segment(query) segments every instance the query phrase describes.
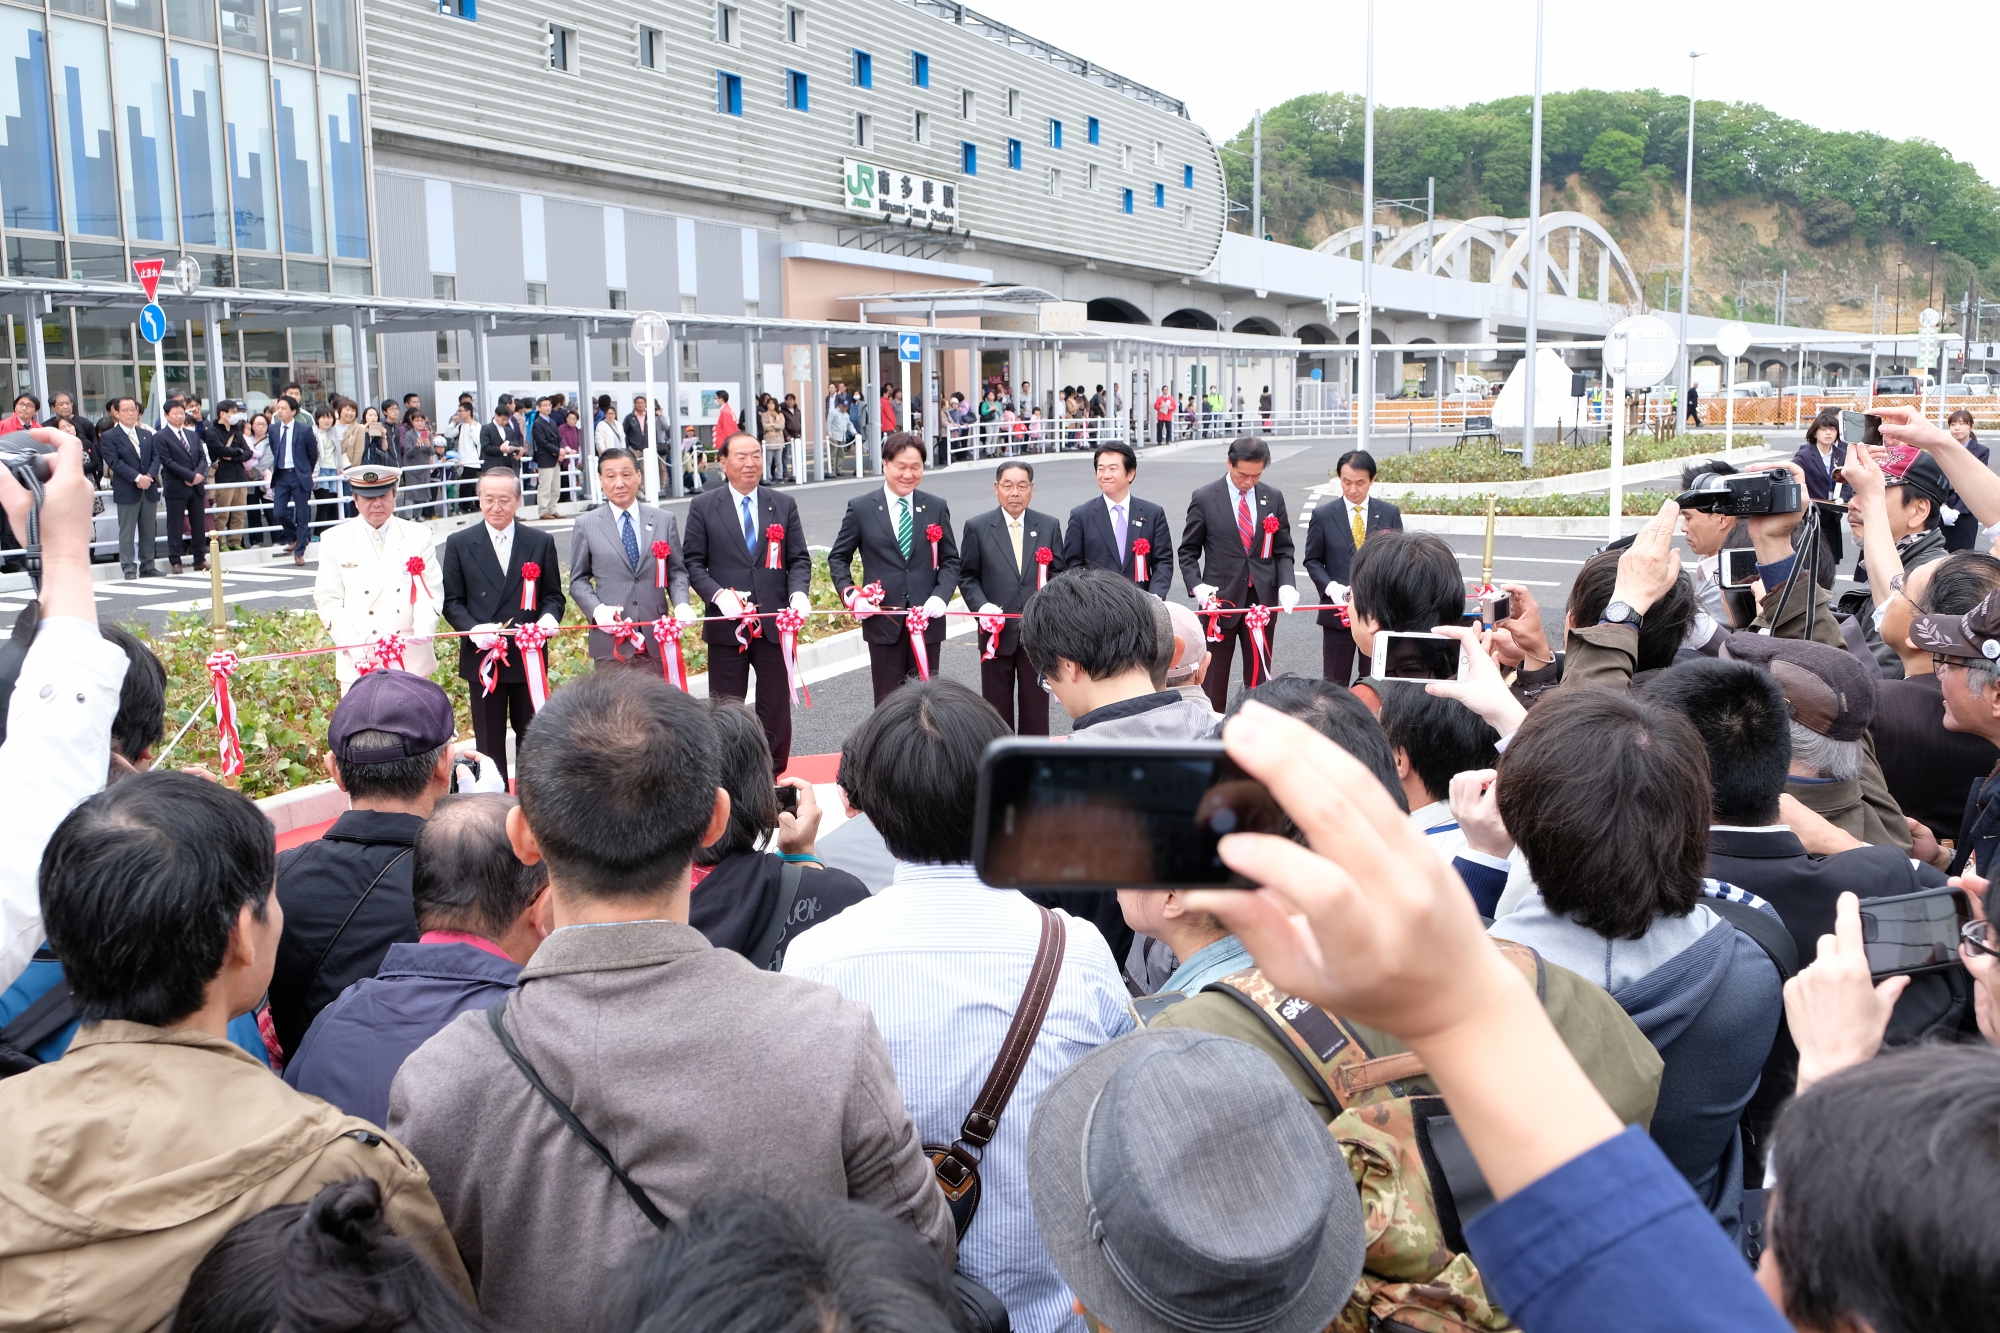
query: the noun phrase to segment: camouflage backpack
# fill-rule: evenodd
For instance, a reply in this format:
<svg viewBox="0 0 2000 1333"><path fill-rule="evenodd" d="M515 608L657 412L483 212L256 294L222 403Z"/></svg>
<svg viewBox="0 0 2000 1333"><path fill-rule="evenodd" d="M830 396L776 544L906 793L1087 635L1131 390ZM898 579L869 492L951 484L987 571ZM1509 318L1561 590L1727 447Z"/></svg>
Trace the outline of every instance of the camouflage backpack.
<svg viewBox="0 0 2000 1333"><path fill-rule="evenodd" d="M1227 995L1257 1015L1339 1113L1329 1127L1339 1143L1360 1194L1369 1239L1362 1276L1349 1303L1329 1328L1329 1333L1498 1333L1516 1326L1489 1298L1465 1244L1463 1226L1493 1201L1484 1179L1441 1097L1408 1086L1426 1073L1421 1057L1406 1051L1377 1056L1357 1028L1301 998L1282 993L1253 968L1229 975L1203 989ZM1541 958L1528 946L1495 940L1495 944L1543 996L1545 981Z"/></svg>

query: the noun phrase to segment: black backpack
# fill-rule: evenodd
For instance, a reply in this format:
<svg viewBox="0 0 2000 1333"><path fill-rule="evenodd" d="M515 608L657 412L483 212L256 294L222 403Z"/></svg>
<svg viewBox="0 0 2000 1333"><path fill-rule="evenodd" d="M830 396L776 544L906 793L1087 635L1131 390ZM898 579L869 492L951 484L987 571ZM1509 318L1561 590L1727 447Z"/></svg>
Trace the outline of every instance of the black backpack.
<svg viewBox="0 0 2000 1333"><path fill-rule="evenodd" d="M57 982L0 1031L0 1079L39 1068L44 1062L32 1053L37 1047L78 1018L77 1008L66 979ZM54 956L45 946L34 955L34 961L52 961Z"/></svg>

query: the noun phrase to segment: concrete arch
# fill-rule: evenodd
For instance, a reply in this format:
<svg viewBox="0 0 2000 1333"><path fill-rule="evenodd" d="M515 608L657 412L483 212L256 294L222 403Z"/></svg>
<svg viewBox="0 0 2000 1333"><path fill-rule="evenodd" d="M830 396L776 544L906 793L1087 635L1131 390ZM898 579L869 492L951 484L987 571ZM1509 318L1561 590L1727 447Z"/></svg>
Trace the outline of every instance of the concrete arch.
<svg viewBox="0 0 2000 1333"><path fill-rule="evenodd" d="M1545 215L1539 223L1544 245L1553 242L1559 233L1568 232L1590 237L1609 256L1610 268L1625 285L1628 301L1639 301L1642 289L1636 274L1617 243L1596 220L1580 212L1564 210ZM1527 227L1524 220L1506 252L1495 264L1490 281L1497 285L1526 288L1529 247ZM1577 297L1568 269L1549 256L1546 271L1562 295Z"/></svg>
<svg viewBox="0 0 2000 1333"><path fill-rule="evenodd" d="M1197 308L1181 308L1170 313L1160 321L1160 327L1208 330L1217 330L1218 322L1214 316Z"/></svg>
<svg viewBox="0 0 2000 1333"><path fill-rule="evenodd" d="M1097 322L1148 325L1152 323L1140 309L1131 303L1118 298L1105 297L1091 300L1087 303L1087 319Z"/></svg>
<svg viewBox="0 0 2000 1333"><path fill-rule="evenodd" d="M1387 333L1378 327L1371 327L1371 342L1375 344L1388 344L1393 341ZM1350 345L1359 345L1359 330L1347 334L1342 341Z"/></svg>
<svg viewBox="0 0 2000 1333"><path fill-rule="evenodd" d="M1283 335L1274 321L1260 317L1249 317L1238 322L1233 328L1232 332L1276 337Z"/></svg>
<svg viewBox="0 0 2000 1333"><path fill-rule="evenodd" d="M1304 345L1323 345L1337 343L1338 337L1326 324L1314 322L1302 325L1296 331L1295 335Z"/></svg>

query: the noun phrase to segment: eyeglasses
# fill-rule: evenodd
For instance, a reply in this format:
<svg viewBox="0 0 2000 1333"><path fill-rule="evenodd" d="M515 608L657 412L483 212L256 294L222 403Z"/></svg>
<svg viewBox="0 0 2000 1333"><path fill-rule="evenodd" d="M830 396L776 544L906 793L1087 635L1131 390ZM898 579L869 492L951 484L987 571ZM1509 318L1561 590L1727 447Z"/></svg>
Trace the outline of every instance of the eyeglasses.
<svg viewBox="0 0 2000 1333"><path fill-rule="evenodd" d="M1992 957L2000 958L2000 938L1996 938L1995 923L1990 920L1981 919L1967 922L1961 929L1960 936L1965 946L1979 953Z"/></svg>

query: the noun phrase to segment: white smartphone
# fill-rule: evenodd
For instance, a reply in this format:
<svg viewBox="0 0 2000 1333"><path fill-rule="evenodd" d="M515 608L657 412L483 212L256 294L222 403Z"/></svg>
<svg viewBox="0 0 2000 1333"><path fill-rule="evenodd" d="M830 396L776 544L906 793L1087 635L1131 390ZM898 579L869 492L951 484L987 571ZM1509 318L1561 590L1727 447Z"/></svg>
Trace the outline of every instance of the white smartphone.
<svg viewBox="0 0 2000 1333"><path fill-rule="evenodd" d="M1380 631L1374 637L1370 678L1387 681L1426 681L1463 679L1469 669L1463 643L1452 637L1431 633Z"/></svg>
<svg viewBox="0 0 2000 1333"><path fill-rule="evenodd" d="M1720 551L1719 583L1722 588L1745 588L1755 585L1759 578L1756 551L1746 548L1725 548Z"/></svg>

